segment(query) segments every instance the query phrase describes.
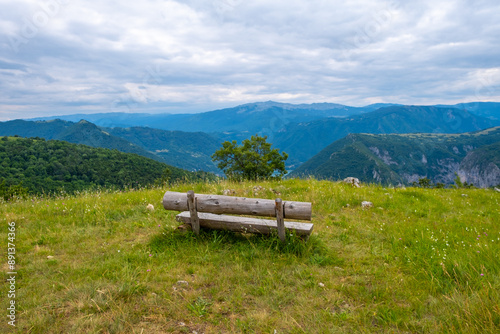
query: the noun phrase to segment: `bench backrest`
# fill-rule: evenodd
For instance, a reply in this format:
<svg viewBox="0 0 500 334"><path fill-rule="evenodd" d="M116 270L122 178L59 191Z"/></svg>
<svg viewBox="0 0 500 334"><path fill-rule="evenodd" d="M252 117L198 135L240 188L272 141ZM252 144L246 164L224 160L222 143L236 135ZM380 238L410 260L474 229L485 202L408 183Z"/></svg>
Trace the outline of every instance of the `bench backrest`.
<svg viewBox="0 0 500 334"><path fill-rule="evenodd" d="M229 214L252 215L259 216L276 217L276 201L274 200L216 195L196 194L196 211L217 214ZM283 201L283 218L303 220L311 220L312 208L311 203L305 202ZM168 210L183 211L189 210L188 201L188 195L185 193L173 192L167 191L163 198L163 207Z"/></svg>

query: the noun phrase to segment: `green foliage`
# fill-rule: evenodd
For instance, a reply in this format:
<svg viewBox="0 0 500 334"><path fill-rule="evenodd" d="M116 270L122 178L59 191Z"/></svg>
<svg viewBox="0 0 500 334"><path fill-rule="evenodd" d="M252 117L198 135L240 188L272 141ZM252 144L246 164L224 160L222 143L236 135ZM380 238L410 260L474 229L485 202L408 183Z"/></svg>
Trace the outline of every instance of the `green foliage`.
<svg viewBox="0 0 500 334"><path fill-rule="evenodd" d="M281 179L287 172L285 168L285 162L288 156L284 151L281 155L278 149L271 149L271 144L266 142L267 136L263 137L256 135L248 139L244 140L241 146L237 145L236 141L231 142L227 141L223 142L222 147L213 154L212 158L214 162L218 162L217 167L225 172L226 178L237 180L258 180L274 178Z"/></svg>
<svg viewBox="0 0 500 334"><path fill-rule="evenodd" d="M456 172L455 175L454 183L456 183L453 186L454 188L459 189L469 188L474 188L474 185L471 183L466 182L462 182L460 177Z"/></svg>
<svg viewBox="0 0 500 334"><path fill-rule="evenodd" d="M439 183L436 185L434 185L430 179L426 177L424 178L420 178L418 182L414 181L413 183L412 181L412 186L416 187L427 188L433 188L434 186L438 188L444 188L444 184L440 183Z"/></svg>
<svg viewBox="0 0 500 334"><path fill-rule="evenodd" d="M4 198L4 201L8 201L15 198L16 199L23 199L27 197L28 195L28 189L22 186L22 183L18 184L14 184L9 186L6 185L6 181L2 180L0 183L0 198Z"/></svg>
<svg viewBox="0 0 500 334"><path fill-rule="evenodd" d="M155 184L158 179L169 184L180 181L214 179L215 175L202 172L193 173L158 162L135 154L123 153L119 151L73 144L62 141L15 137L3 137L0 143L0 195L5 199L16 197L23 197L27 192L37 194L46 193L51 194L62 191L70 193L91 188L137 188Z"/></svg>

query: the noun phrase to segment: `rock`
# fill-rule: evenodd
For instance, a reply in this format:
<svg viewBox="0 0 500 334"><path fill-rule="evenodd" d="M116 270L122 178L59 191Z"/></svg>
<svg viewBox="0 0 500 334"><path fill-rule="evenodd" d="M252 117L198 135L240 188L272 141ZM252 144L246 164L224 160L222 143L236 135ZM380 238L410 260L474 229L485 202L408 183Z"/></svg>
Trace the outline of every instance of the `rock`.
<svg viewBox="0 0 500 334"><path fill-rule="evenodd" d="M223 190L223 195L226 196L235 195L236 193L237 192L233 189L227 189Z"/></svg>
<svg viewBox="0 0 500 334"><path fill-rule="evenodd" d="M55 257L50 255L46 257L48 258L46 259L52 259Z"/></svg>
<svg viewBox="0 0 500 334"><path fill-rule="evenodd" d="M373 203L368 201L363 201L361 204L362 208L369 208L373 207Z"/></svg>
<svg viewBox="0 0 500 334"><path fill-rule="evenodd" d="M189 284L188 282L183 280L180 280L176 282L177 285L186 286L190 285Z"/></svg>
<svg viewBox="0 0 500 334"><path fill-rule="evenodd" d="M321 282L317 284L319 285L319 286L323 288L324 287L325 287L324 283Z"/></svg>
<svg viewBox="0 0 500 334"><path fill-rule="evenodd" d="M253 187L253 191L256 192L260 191L265 190L262 186L258 185L260 186L255 186Z"/></svg>
<svg viewBox="0 0 500 334"><path fill-rule="evenodd" d="M500 192L500 189L496 187L493 189L498 192Z"/></svg>
<svg viewBox="0 0 500 334"><path fill-rule="evenodd" d="M154 211L154 206L152 204L148 204L146 208L146 209L150 211Z"/></svg>
<svg viewBox="0 0 500 334"><path fill-rule="evenodd" d="M360 188L360 182L358 178L350 177L348 177L343 180L344 184L345 183L351 184L354 187Z"/></svg>

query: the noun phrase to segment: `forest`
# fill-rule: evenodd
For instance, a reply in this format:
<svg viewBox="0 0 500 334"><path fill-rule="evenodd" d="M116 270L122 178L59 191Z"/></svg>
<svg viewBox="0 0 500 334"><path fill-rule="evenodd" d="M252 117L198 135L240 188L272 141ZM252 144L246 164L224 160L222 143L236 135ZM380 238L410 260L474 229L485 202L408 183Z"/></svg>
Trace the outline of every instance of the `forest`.
<svg viewBox="0 0 500 334"><path fill-rule="evenodd" d="M0 137L0 196L6 200L13 196L23 196L27 194L53 194L59 192L73 193L77 191L100 188L123 189L137 188L165 183L172 183L183 180L188 181L204 180L216 178L213 174L202 172L191 172L131 153L124 153L119 151L74 144L62 141L41 139L37 137L33 138L9 137Z"/></svg>

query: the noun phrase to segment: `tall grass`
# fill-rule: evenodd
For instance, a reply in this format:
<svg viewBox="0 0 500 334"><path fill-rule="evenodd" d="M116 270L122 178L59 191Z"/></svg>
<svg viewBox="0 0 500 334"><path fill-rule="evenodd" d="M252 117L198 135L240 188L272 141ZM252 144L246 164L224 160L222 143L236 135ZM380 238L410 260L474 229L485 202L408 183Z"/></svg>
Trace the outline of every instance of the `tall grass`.
<svg viewBox="0 0 500 334"><path fill-rule="evenodd" d="M220 194L226 189L232 189L236 195L313 202L314 232L307 242L291 235L283 245L276 236L247 235L221 231L203 230L199 236L178 230L174 212L163 210L161 201L165 188L144 189L126 192L109 191L85 192L72 196L63 194L55 198L36 198L0 204L2 219L1 239L7 248L7 223L15 220L17 228L18 327L11 328L5 319L0 323L1 332L30 333L206 333L330 333L356 332L397 333L494 333L500 331L500 260L500 193L482 189L454 189L386 188L376 185L355 188L341 183L311 180L288 180L280 182L243 183L219 182L174 185L170 190ZM360 203L365 200L373 202L374 208L364 210ZM6 310L8 299L2 297L2 308ZM145 209L150 202L155 205L155 211ZM5 280L1 291L8 291Z"/></svg>

